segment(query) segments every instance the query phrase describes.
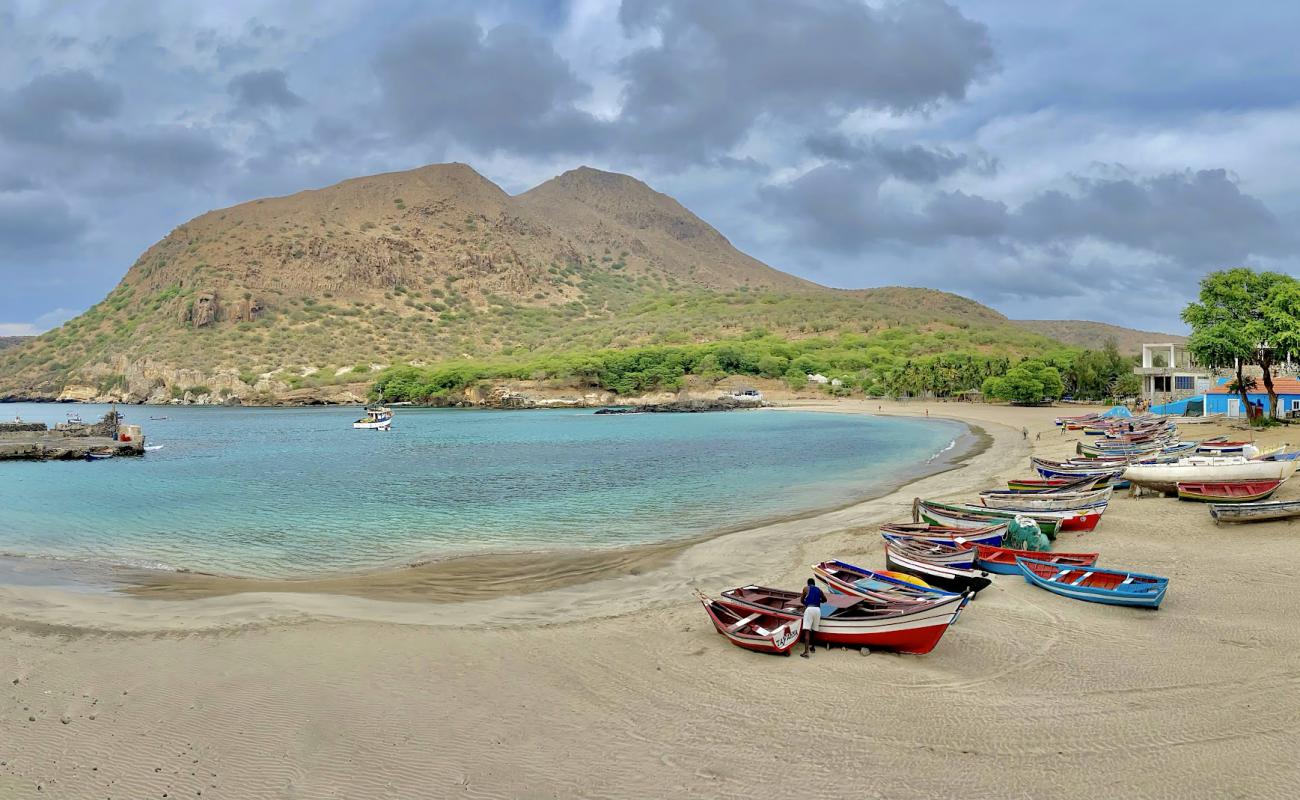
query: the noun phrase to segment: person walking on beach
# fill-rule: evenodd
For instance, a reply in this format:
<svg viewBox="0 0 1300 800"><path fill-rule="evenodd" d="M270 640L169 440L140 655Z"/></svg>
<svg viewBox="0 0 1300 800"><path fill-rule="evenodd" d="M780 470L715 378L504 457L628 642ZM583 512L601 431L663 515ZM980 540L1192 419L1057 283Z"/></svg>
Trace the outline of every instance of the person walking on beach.
<svg viewBox="0 0 1300 800"><path fill-rule="evenodd" d="M804 606L803 617L803 631L805 648L800 657L808 658L810 652L816 652L813 643L813 633L819 630L821 617L821 605L826 599L824 593L817 587L813 578L809 578L801 594L801 601Z"/></svg>

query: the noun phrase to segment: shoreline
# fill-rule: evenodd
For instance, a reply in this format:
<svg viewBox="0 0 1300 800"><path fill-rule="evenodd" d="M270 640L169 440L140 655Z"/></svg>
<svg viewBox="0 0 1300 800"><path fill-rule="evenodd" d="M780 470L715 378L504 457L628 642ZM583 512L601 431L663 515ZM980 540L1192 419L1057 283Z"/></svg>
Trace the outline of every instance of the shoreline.
<svg viewBox="0 0 1300 800"><path fill-rule="evenodd" d="M0 574L35 573L19 583L0 584L0 621L82 626L72 621L98 601L105 630L145 629L156 622L160 604L202 607L203 617L220 617L226 625L246 612L248 619L238 624L319 618L409 621L428 607L470 606L487 621L518 619L520 606L535 606L552 593L603 598L623 583L649 585L644 607L673 601L666 587L682 585L677 562L694 563L693 551L713 552L723 540L745 547L747 538L766 539L775 531L801 529L799 541L815 536L841 518L876 514L878 503L907 494L909 509L912 486L964 468L990 452L996 439L980 423L938 413L931 418L963 425L954 447L913 465L897 480L878 485L866 493L832 506L725 526L694 537L620 547L474 554L429 560L417 559L391 568L278 579L232 576L196 571L172 571L23 556L0 556ZM865 403L846 408L842 402L794 403L760 410L775 414L785 410L917 417L898 410L869 410ZM73 576L73 587L39 580L45 565L44 574ZM621 613L633 613L639 605L620 601ZM543 611L532 607L523 616L529 620ZM626 592L635 596L638 590L630 584ZM704 563L715 571L725 565Z"/></svg>
<svg viewBox="0 0 1300 800"><path fill-rule="evenodd" d="M211 798L298 797L643 797L868 796L893 800L1006 794L1009 775L1025 796L1071 799L1097 793L1061 775L1101 774L1126 797L1288 796L1297 776L1292 752L1300 727L1296 671L1300 631L1281 623L1300 610L1287 570L1260 571L1260 563L1288 565L1300 523L1263 523L1230 530L1214 527L1203 504L1116 495L1097 531L1062 533L1059 551L1100 551L1102 564L1170 577L1171 589L1159 611L1078 602L1043 591L1014 576L997 576L927 656L819 648L809 660L741 651L717 634L690 593L752 583L797 587L809 576L808 564L834 557L876 568L883 560L877 522L907 515L913 494L960 497L1026 472L1028 454L1061 458L1078 440L1051 425L1061 409L919 404L888 406L888 414L953 417L985 428L993 444L961 466L857 506L699 543L658 569L535 593L443 604L391 602L332 595L258 593L182 601L111 596L5 599L27 622L0 621L0 675L12 712L0 716L0 796L77 798L181 796ZM825 410L875 413L877 404L845 403ZM1285 429L1258 433L1261 446L1283 441ZM1300 488L1287 484L1278 494L1293 500ZM1196 439L1228 430L1212 425Z"/></svg>

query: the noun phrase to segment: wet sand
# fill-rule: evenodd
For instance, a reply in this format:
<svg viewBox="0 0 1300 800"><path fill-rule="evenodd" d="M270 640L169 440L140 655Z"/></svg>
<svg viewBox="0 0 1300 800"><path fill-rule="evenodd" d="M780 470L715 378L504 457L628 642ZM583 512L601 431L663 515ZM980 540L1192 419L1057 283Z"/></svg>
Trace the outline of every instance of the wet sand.
<svg viewBox="0 0 1300 800"><path fill-rule="evenodd" d="M1290 797L1300 772L1293 754L1300 727L1300 630L1288 622L1300 612L1293 555L1299 527L1286 523L1214 528L1204 507L1168 499L1116 497L1096 533L1063 533L1058 550L1097 549L1105 562L1171 576L1170 594L1159 612L1076 603L1000 575L927 657L820 650L811 660L761 656L737 650L715 634L688 593L754 581L794 587L824 557L883 564L876 523L907 517L913 495L962 498L1003 479L1028 473L1028 453L1063 456L1077 437L1060 435L1050 419L1077 409L1027 409L930 403L930 413L977 423L993 444L963 465L865 503L709 539L660 560L545 590L435 604L336 594L254 592L187 600L76 593L35 586L0 587L0 797L398 797L1095 797L1100 791L1122 797ZM844 402L829 411L876 411L877 403ZM925 406L884 404L887 413L922 414ZM1188 435L1214 435L1221 426L1196 426ZM1286 485L1279 497L1300 497L1300 488Z"/></svg>

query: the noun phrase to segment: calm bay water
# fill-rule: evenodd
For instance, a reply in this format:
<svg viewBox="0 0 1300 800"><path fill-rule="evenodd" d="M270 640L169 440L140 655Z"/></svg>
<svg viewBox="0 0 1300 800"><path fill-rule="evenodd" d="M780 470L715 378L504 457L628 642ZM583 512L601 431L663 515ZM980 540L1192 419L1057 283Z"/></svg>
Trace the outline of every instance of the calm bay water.
<svg viewBox="0 0 1300 800"><path fill-rule="evenodd" d="M400 409L392 433L351 430L358 409L130 408L126 421L143 425L148 443L164 448L141 457L94 462L0 462L0 554L40 556L256 576L288 576L378 567L428 556L535 549L626 545L666 540L846 502L918 471L966 431L957 423L807 412L758 412L598 416L588 411L484 411ZM89 420L105 411L101 406L0 405L0 415L55 423L72 410Z"/></svg>

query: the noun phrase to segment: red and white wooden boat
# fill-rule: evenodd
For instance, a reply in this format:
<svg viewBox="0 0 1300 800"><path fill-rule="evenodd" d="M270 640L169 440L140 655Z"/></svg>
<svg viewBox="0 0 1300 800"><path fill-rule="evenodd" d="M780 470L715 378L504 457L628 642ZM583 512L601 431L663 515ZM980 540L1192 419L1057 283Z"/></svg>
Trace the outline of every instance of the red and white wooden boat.
<svg viewBox="0 0 1300 800"><path fill-rule="evenodd" d="M749 609L738 609L697 592L697 596L719 633L741 648L766 653L788 655L799 639L802 627L802 617L798 616L792 618L788 615Z"/></svg>
<svg viewBox="0 0 1300 800"><path fill-rule="evenodd" d="M1018 557L1067 566L1094 566L1099 558L1099 553L1072 553L1035 551L980 545L974 545L976 562L979 567L991 573L1013 575L1021 574L1016 562Z"/></svg>
<svg viewBox="0 0 1300 800"><path fill-rule="evenodd" d="M879 601L864 601L843 595L832 595L822 607L822 617L813 638L815 643L831 643L918 654L924 654L933 650L956 617L965 599L962 595L947 594L932 600L899 604ZM764 611L791 619L801 618L802 610L799 593L757 586L747 586L721 593L720 603L733 606L737 612Z"/></svg>
<svg viewBox="0 0 1300 800"><path fill-rule="evenodd" d="M1254 480L1215 482L1177 482L1178 499L1204 502L1223 503L1243 503L1256 502L1267 499L1280 487L1283 480Z"/></svg>

